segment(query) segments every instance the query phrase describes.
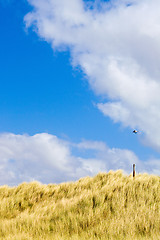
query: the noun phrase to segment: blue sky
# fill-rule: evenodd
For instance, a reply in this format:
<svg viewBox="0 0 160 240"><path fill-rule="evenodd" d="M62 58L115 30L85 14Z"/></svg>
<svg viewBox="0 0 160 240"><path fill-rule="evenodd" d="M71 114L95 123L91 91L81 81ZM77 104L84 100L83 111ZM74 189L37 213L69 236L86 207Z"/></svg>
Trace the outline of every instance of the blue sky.
<svg viewBox="0 0 160 240"><path fill-rule="evenodd" d="M145 92L155 97L154 88L152 93L152 83L158 79L155 64L153 67L155 74L151 75L147 67L149 63L145 60L146 56L143 51L139 54L138 49L133 53L128 46L137 44L137 49L141 48L142 44L140 36L135 39L129 39L130 33L127 26L123 27L123 10L127 13L128 1L124 1L124 6L114 6L114 10L106 7L106 1L97 1L98 5L102 4L101 8L92 8L78 12L84 2L80 0L76 0L77 5L67 6L74 12L74 6L79 18L64 18L63 14L56 15L59 9L66 10L62 0L57 5L53 6L54 20L49 19L48 26L46 22L47 14L43 12L41 5L45 3L46 9L52 4L50 0L47 5L44 0L33 1L7 1L0 0L0 27L1 31L0 46L0 64L1 68L0 75L1 84L0 91L0 135L1 148L0 161L2 166L0 184L14 185L24 181L38 180L45 183L54 182L70 181L88 175L93 175L101 171L115 170L121 168L129 174L135 159L137 166L137 170L158 174L153 168L159 166L159 147L156 134L150 137L155 125L146 121L147 117L154 118L158 125L158 115L153 116L145 110L145 103L149 108L155 104L156 112L159 107L159 98L153 99L149 96L150 102L140 98ZM115 24L112 31L105 29L108 36L106 44L109 48L103 50L100 45L95 51L95 48L104 37L103 35L98 38L98 31L94 24L94 32L90 31L90 26L87 21L93 17L96 25L102 20L102 29L111 20L102 16L107 16L114 22L119 18L123 33L126 40L126 49L122 47L123 37ZM133 71L133 75L140 74L140 92L137 97L139 103L144 101L144 105L138 109L136 101L136 92L130 98L135 98L131 103L129 98L121 90L121 82L127 92L128 86L134 87L124 75L113 75L122 68L129 72ZM115 113L112 105L104 105L108 103L116 103L117 100L124 105L130 115L121 116L123 109ZM49 156L48 149L52 148L66 153L59 160L55 158L51 160L55 153L51 151ZM106 59L121 59L120 67L115 70L112 77L112 70L115 66ZM86 37L86 44L84 39L74 39L80 33L79 23L84 26L83 33ZM74 24L80 21L73 31L73 40L69 23L73 20ZM93 44L88 43L89 34L95 34ZM138 20L133 24L129 18L129 22L135 30L139 25ZM151 93L144 84L145 78L151 86ZM141 132L136 135L132 134L133 128L137 128ZM138 10L141 6L129 6L138 14ZM142 74L136 70L135 63L143 69ZM60 32L61 24L65 25L65 20L67 28ZM125 59L133 65L131 70L126 63ZM62 169L55 165L57 161L61 162ZM106 71L106 64L111 65L111 70ZM145 19L147 13L143 13L141 17ZM120 79L112 86L116 77ZM68 168L67 173L65 171L66 166L76 166ZM44 138L47 147L43 149ZM20 148L19 152L15 152L16 146ZM101 73L104 78L102 83L100 79ZM109 86L104 83L108 81L112 82ZM154 58L149 51L148 56ZM157 36L152 33L155 41ZM30 172L34 165L35 171ZM119 42L114 40L119 36ZM98 58L102 59L102 70L101 63ZM148 171L147 164L152 171ZM27 151L33 154L28 156ZM113 12L118 10L118 15ZM143 32L143 27L138 30ZM57 30L52 33L52 28ZM150 124L148 130L146 124ZM142 3L148 4L147 0ZM153 9L154 14L154 6L149 6ZM115 43L111 44L113 38Z"/></svg>

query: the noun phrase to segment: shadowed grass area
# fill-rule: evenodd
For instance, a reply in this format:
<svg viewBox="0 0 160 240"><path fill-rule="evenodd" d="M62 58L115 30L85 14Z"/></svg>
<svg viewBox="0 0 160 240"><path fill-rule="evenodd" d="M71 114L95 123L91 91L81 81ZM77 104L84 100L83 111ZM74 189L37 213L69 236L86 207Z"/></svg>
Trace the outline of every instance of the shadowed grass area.
<svg viewBox="0 0 160 240"><path fill-rule="evenodd" d="M143 239L147 240L152 239L160 239L160 177L143 174L138 174L134 180L131 176L126 176L120 171L105 173L100 173L93 178L89 177L83 178L76 182L64 183L57 185L51 184L47 185L43 185L37 182L27 183L23 183L17 187L11 188L7 186L0 187L0 239L15 240L26 240L30 239L35 240L49 239L59 240L100 239L104 240L111 239L120 239L133 240Z"/></svg>

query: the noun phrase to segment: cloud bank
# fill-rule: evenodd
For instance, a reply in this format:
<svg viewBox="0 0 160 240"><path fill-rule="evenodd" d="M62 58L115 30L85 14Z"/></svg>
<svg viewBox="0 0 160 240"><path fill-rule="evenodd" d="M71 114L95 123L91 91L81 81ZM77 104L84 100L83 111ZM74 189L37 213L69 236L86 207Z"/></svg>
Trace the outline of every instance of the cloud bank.
<svg viewBox="0 0 160 240"><path fill-rule="evenodd" d="M103 96L104 101L97 104L98 108L102 111L104 115L108 116L115 122L119 122L125 127L137 128L144 133L145 138L144 142L159 151L160 147L160 67L160 1L156 0L129 0L113 0L106 2L101 0L88 4L88 1L78 0L27 0L33 7L33 11L29 13L25 16L25 22L27 27L33 26L33 28L41 38L50 43L53 49L60 51L70 50L72 58L72 64L81 68L85 74L93 91L98 95Z"/></svg>
<svg viewBox="0 0 160 240"><path fill-rule="evenodd" d="M151 159L146 162L141 162L133 152L126 149L110 148L103 142L89 141L85 141L78 143L73 143L62 140L53 135L45 133L37 134L33 136L25 135L17 135L10 133L0 134L0 185L6 185L15 186L25 181L28 182L36 180L46 184L53 183L57 183L69 181L75 181L82 177L88 176L92 176L105 171L123 169L125 173L130 174L132 171L132 167L133 161L137 166L137 170L140 172L145 172L157 174L160 174L160 172L156 169L160 169L160 161L157 159Z"/></svg>

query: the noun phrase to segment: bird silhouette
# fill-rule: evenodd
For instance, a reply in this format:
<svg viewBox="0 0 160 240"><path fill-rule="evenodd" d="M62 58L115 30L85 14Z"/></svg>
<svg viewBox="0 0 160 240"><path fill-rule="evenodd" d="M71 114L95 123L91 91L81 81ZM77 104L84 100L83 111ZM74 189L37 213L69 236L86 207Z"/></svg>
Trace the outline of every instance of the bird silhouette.
<svg viewBox="0 0 160 240"><path fill-rule="evenodd" d="M133 133L137 134L139 132L137 130L133 130Z"/></svg>

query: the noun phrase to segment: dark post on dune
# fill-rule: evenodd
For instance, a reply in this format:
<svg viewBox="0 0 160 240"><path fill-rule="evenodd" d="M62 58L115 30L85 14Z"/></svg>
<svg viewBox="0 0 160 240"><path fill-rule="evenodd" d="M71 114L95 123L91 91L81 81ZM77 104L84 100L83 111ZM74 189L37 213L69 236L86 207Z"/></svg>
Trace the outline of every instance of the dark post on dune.
<svg viewBox="0 0 160 240"><path fill-rule="evenodd" d="M135 164L133 164L133 178L135 178Z"/></svg>

